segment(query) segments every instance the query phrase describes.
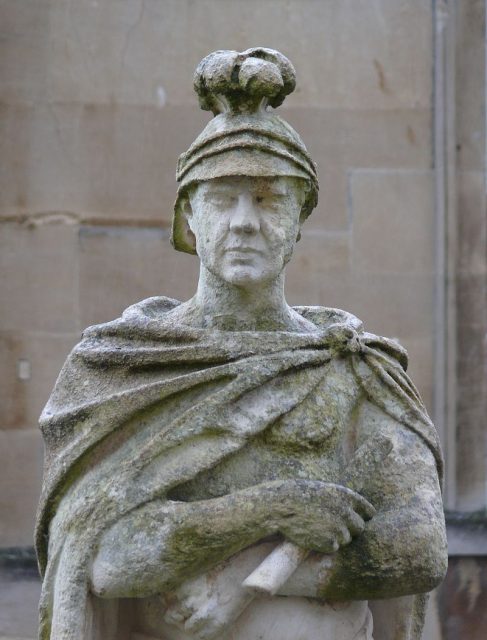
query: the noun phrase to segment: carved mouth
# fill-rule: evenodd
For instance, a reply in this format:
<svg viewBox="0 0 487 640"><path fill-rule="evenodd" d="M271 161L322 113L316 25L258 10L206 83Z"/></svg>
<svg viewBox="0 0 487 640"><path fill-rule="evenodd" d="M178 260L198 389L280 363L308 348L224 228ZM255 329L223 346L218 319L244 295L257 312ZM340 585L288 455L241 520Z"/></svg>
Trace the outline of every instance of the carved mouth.
<svg viewBox="0 0 487 640"><path fill-rule="evenodd" d="M226 248L226 253L243 253L256 254L260 254L261 252L260 250L250 247L231 247L227 249Z"/></svg>

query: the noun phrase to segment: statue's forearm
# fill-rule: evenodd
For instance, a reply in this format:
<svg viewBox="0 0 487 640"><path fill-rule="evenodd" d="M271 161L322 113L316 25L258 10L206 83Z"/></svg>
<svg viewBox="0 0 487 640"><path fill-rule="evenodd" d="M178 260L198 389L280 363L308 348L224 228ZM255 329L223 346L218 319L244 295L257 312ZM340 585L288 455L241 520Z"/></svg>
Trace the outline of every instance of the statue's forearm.
<svg viewBox="0 0 487 640"><path fill-rule="evenodd" d="M97 595L107 597L119 597L144 596L172 588L181 581L211 568L221 561L273 532L272 518L268 518L271 500L275 500L272 489L265 485L209 500L185 503L165 501L154 501L127 515L114 525L102 538L92 571L92 588Z"/></svg>
<svg viewBox="0 0 487 640"><path fill-rule="evenodd" d="M391 522L370 526L361 538L339 552L328 580L322 588L320 595L328 599L381 599L421 592L427 592L436 587L443 578L446 571L445 542L432 525L409 526L400 523L397 527Z"/></svg>
<svg viewBox="0 0 487 640"><path fill-rule="evenodd" d="M313 556L306 561L307 565L297 571L283 588L282 593L288 595L305 595L333 600L356 600L388 598L414 593L430 591L443 579L447 565L446 542L443 529L435 519L424 517L425 513L399 510L393 513L379 514L368 523L363 534L328 558L328 562Z"/></svg>

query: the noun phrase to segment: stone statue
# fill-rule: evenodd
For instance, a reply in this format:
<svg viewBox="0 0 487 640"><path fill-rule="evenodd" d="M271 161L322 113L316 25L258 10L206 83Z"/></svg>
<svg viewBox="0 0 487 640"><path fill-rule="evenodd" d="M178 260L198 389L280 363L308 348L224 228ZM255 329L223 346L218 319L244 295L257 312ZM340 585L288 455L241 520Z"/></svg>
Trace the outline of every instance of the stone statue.
<svg viewBox="0 0 487 640"><path fill-rule="evenodd" d="M361 640L419 640L424 616L425 594L440 582L447 568L446 541L440 489L442 460L436 433L416 390L406 374L407 354L397 342L365 332L359 319L344 311L326 307L288 307L284 295L284 273L303 223L317 203L318 185L315 166L297 132L266 107L278 107L296 85L293 65L277 51L257 47L244 52L218 51L205 58L196 69L195 86L202 107L216 115L179 161L173 232L174 248L200 257L201 269L196 295L185 303L158 296L131 306L115 321L88 328L68 358L40 420L46 446L45 480L38 521L37 544L43 584L40 608L40 637L44 640Z"/></svg>

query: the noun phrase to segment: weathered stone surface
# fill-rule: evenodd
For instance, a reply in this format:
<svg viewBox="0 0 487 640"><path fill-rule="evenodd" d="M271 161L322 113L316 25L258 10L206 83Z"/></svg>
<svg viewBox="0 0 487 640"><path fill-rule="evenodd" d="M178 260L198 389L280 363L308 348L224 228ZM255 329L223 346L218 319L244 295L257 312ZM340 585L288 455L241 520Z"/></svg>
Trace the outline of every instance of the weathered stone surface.
<svg viewBox="0 0 487 640"><path fill-rule="evenodd" d="M0 296L2 303L2 314L0 320L0 329L4 330L70 333L78 329L77 306L76 292L77 288L77 228L68 224L59 224L20 225L13 223L0 223L0 232Z"/></svg>
<svg viewBox="0 0 487 640"><path fill-rule="evenodd" d="M434 301L433 277L424 275L394 274L359 274L354 277L350 274L341 274L339 280L328 274L324 274L313 285L313 293L320 293L316 301L327 306L350 309L355 314L363 319L367 326L374 326L378 333L385 335L397 334L403 337L420 338L432 337L432 312ZM382 312L387 307L387 313Z"/></svg>
<svg viewBox="0 0 487 640"><path fill-rule="evenodd" d="M0 7L0 18L5 36L0 41L0 102L13 104L33 102L43 98L46 90L46 60L50 44L46 36L49 32L49 22L50 0L39 0L35 2L29 2L19 3L14 0L3 0Z"/></svg>
<svg viewBox="0 0 487 640"><path fill-rule="evenodd" d="M158 295L163 291L173 298L186 299L192 295L198 271L198 262L196 258L174 252L169 241L170 233L167 228L153 228L94 226L82 226L80 230L79 243L79 297L81 325L86 326L115 318L128 306L136 302L140 297L141 291L145 297Z"/></svg>
<svg viewBox="0 0 487 640"><path fill-rule="evenodd" d="M417 109L382 111L370 109L332 109L303 107L299 110L288 108L286 115L307 141L308 147L318 166L321 190L327 195L318 204L316 214L310 221L310 228L325 228L329 230L344 230L348 227L352 213L350 207L350 175L357 168L424 170L428 172L431 162L431 147L429 137L431 114L427 109Z"/></svg>
<svg viewBox="0 0 487 640"><path fill-rule="evenodd" d="M162 110L154 106L136 107L129 105L58 104L31 106L3 106L2 131L3 156L7 158L6 171L2 178L2 193L0 197L0 216L57 212L71 214L78 219L105 218L149 220L170 222L173 203L174 168L180 148L189 145L192 127L199 121L202 125L208 118L193 107L166 107Z"/></svg>
<svg viewBox="0 0 487 640"><path fill-rule="evenodd" d="M116 2L94 3L83 0L74 5L66 0L56 0L18 11L10 1L3 4L7 22L19 41L6 40L4 62L13 68L2 88L5 131L2 135L6 160L0 194L4 214L44 211L67 211L82 215L148 218L164 216L172 204L174 160L206 117L195 109L190 81L196 61L214 47L215 38L242 47L270 39L291 55L302 79L287 114L306 139L320 168L323 189L328 193L326 215L313 217L312 226L320 220L332 230L346 225L345 174L350 167L428 166L430 157L431 47L431 9L418 0L413 3L377 1L373 10L346 2L320 5L311 0L289 2L284 13L275 0L259 5L259 25L254 24L253 11L242 12L236 4L210 0L194 5L187 2L130 0L122 9ZM14 69L21 44L28 42L19 54L29 59ZM308 36L301 40L290 35L303 28ZM411 50L409 39L413 31L419 44ZM200 37L192 38L197 24Z"/></svg>
<svg viewBox="0 0 487 640"><path fill-rule="evenodd" d="M478 445L485 440L485 417L487 410L487 343L485 339L485 328L487 324L487 231L485 184L484 173L479 171L461 171L458 176L458 207L459 211L457 289L457 339L458 343L457 369L458 379L457 412L458 431L457 440L457 456L458 508L465 510L476 510L484 508L487 499L486 484L485 447Z"/></svg>
<svg viewBox="0 0 487 640"><path fill-rule="evenodd" d="M0 331L0 359L2 363L0 374L0 429L31 429L36 423L40 412L45 404L62 365L71 349L79 339L81 333L65 334L52 334L16 331ZM22 536L29 535L29 531L21 532Z"/></svg>
<svg viewBox="0 0 487 640"><path fill-rule="evenodd" d="M219 43L222 49L231 48L239 50L264 42L285 52L295 63L301 82L301 88L295 99L295 104L341 107L389 109L405 107L429 107L431 98L431 7L420 0L391 2L375 0L372 12L369 5L358 5L352 0L317 4L314 0L291 0L283 12L280 0L250 0L244 12L237 4L222 1L206 0L195 3L185 0L130 2L121 7L113 0L97 4L84 0L73 5L66 0L52 3L49 92L53 99L61 102L85 100L90 102L157 103L159 86L163 87L169 104L193 103L191 85L184 80L191 77L197 62ZM414 31L416 46L411 47L410 37ZM378 23L388 25L388 29L377 28ZM338 60L341 73L336 72Z"/></svg>
<svg viewBox="0 0 487 640"><path fill-rule="evenodd" d="M294 251L293 259L286 271L286 288L289 302L296 305L303 304L311 297L319 303L328 305L321 292L321 285L326 278L335 280L349 271L351 259L350 233L330 233L321 230L309 229L307 224L302 231L302 236Z"/></svg>
<svg viewBox="0 0 487 640"><path fill-rule="evenodd" d="M0 513L9 515L1 517L0 526L0 547L32 546L32 535L35 519L36 504L38 503L42 473L42 459L43 453L42 440L39 430L0 430L0 479L2 490L0 497Z"/></svg>
<svg viewBox="0 0 487 640"><path fill-rule="evenodd" d="M68 358L40 420L48 454L37 531L38 556L44 580L40 603L42 640L100 640L108 634L116 640L140 633L167 640L254 640L259 636L271 640L312 640L324 633L336 640L371 639L380 640L419 640L424 618L424 593L436 586L446 571L446 539L440 491L442 463L438 437L418 393L405 373L407 355L398 342L365 332L359 319L346 312L325 307L289 307L284 296L284 272L307 217L316 205L318 188L315 165L295 130L266 110L267 104L278 106L295 85L294 69L281 53L261 49L215 52L201 61L194 78L201 106L216 115L178 162L178 189L170 241L178 251L199 255L200 269L197 293L185 303L158 295L131 306L118 320L89 328ZM127 304L133 289L146 287L149 296L159 270L163 271L167 231L83 226L80 231L80 289L98 289L94 316L110 289L122 290ZM378 255L385 265L351 260L350 243L367 214L387 228L398 243L408 230L400 211L388 212L396 201L425 188L421 180L409 184L396 175L381 209L375 183L365 197L367 213L359 210L348 231L305 235L301 261L318 262L329 279L346 270L352 289L360 279L386 277L396 284L401 277L390 256ZM428 274L428 265L406 262L408 283ZM315 258L331 239L335 241L325 264ZM124 269L115 265L123 246ZM127 609L117 601L131 599Z"/></svg>
<svg viewBox="0 0 487 640"><path fill-rule="evenodd" d="M477 80L485 77L485 4L479 0L474 0L469 2L460 2L456 8L457 29L455 90L457 116L456 120L457 162L459 171L485 169L485 83Z"/></svg>
<svg viewBox="0 0 487 640"><path fill-rule="evenodd" d="M1 106L2 156L7 158L1 180L0 215L18 217L31 212L66 212L83 219L98 218L169 222L172 212L175 163L180 149L189 146L192 136L209 118L192 105L158 107L126 105L86 105L69 103L45 106L5 105ZM347 173L351 167L427 168L430 161L430 145L427 136L430 123L430 112L415 110L380 113L370 110L365 112L294 108L289 110L290 121L309 141L308 147L319 168L323 192L328 194L310 221L310 228L345 229L348 221L348 188Z"/></svg>
<svg viewBox="0 0 487 640"><path fill-rule="evenodd" d="M431 275L434 269L434 256L431 249L434 243L434 228L433 221L427 214L433 207L433 174L423 172L400 172L392 170L383 171L364 171L352 172L350 176L350 211L353 242L353 271L359 274L407 273L413 276L420 274Z"/></svg>
<svg viewBox="0 0 487 640"><path fill-rule="evenodd" d="M242 12L224 0L201 3L197 20L203 34L187 24L195 3L167 0L145 2L140 22L141 0L129 0L125 3L53 0L3 0L0 4L3 37L0 43L0 152L2 159L0 186L1 216L29 215L44 211L74 212L86 220L95 215L111 223L153 225L153 212L159 225L159 210L168 222L173 199L173 166L163 154L168 145L173 158L208 118L195 107L191 95L191 75L197 60L216 45L244 48L261 40L279 46L290 55L299 72L299 88L282 112L301 133L320 170L321 202L306 226L305 236L313 229L347 232L346 173L353 168L402 168L421 170L431 167L432 129L436 115L430 110L431 75L439 60L432 60L432 15L443 3L373 1L358 10L356 2L329 2L329 10L313 0L286 2L286 12L274 2L259 3L259 25L252 24ZM320 257L318 236L312 246L301 240L287 278L289 301L318 303L352 309L375 331L399 337L411 356L410 371L429 408L428 392L418 360L430 353L432 334L425 338L422 312L415 317L415 307L423 309L428 293L414 297L406 285L384 285L384 296L368 299L362 289L369 284L368 278L353 289L345 258L345 242L340 235L338 252L328 253L331 238L324 240L324 251ZM457 282L458 310L463 332L473 338L462 337L459 395L461 403L458 458L459 508L474 508L485 505L485 461L482 457L483 427L486 412L480 405L470 411L469 403L479 401L479 381L486 378L482 366L483 333L470 333L481 316L486 284L482 276L465 273ZM459 167L479 172L478 186L459 187L471 201L471 216L485 221L485 203L472 195L482 184L484 165L484 2L462 0L456 3L456 120ZM413 107L383 109L399 96L381 96L380 71L373 58L383 65L382 87L401 84L405 65L419 81ZM97 305L92 304L85 288L82 301L91 311L85 323L97 322L118 314L120 308L140 295L113 293L116 303L96 289ZM309 247L316 270L305 280L296 268L302 249ZM117 152L106 156L96 137L107 139L103 130L115 128L118 136ZM481 256L477 222L460 228L470 239L465 245L465 256L473 245ZM363 79L352 84L355 42L360 48ZM2 298L2 317L16 306L23 288L9 287L8 312ZM403 332L397 306L407 294L408 332ZM77 288L66 282L62 287L64 299L79 305ZM194 273L191 257L184 257L178 268L186 279ZM25 401L38 407L42 395L30 384ZM11 360L0 361L2 383L10 384ZM320 55L319 84L308 54L309 50ZM127 152L138 158L138 168L129 173L125 168ZM48 279L39 284L47 307L52 291ZM343 271L328 279L320 261L334 271L343 260ZM363 100L363 85L370 81L368 97L375 101L369 109ZM167 286L164 275L157 290L181 298ZM52 341L54 357L45 359L58 363L62 349ZM303 74L313 78L313 104ZM80 112L92 108L93 118L79 118ZM376 323L378 305L382 305L381 330ZM170 117L171 108L181 111L180 127L176 116ZM360 309L355 307L354 292L361 296ZM26 540L31 531L19 531L19 537ZM119 162L125 179L117 180ZM467 221L462 209L458 215L462 224ZM357 22L365 26L357 38ZM134 124L139 109L141 128ZM157 163L164 162L164 171L157 171ZM17 260L19 270L28 261ZM120 283L113 273L109 282ZM115 250L109 252L115 266ZM126 134L131 144L122 144Z"/></svg>

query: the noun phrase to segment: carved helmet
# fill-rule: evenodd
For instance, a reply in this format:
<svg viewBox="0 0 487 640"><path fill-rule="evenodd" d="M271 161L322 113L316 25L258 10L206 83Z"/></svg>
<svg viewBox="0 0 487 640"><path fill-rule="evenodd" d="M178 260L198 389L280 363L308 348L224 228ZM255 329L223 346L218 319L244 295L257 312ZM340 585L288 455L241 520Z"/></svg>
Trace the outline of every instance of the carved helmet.
<svg viewBox="0 0 487 640"><path fill-rule="evenodd" d="M194 240L183 212L183 205L189 187L195 183L220 177L239 176L261 177L286 176L306 179L309 187L302 212L303 219L309 215L318 202L318 185L316 167L300 137L292 127L280 117L267 111L267 106L278 107L295 87L295 71L289 60L279 52L264 48L252 48L241 53L234 51L217 51L204 58L197 67L194 78L194 85L202 110L211 110L215 116L196 139L187 151L179 157L176 177L179 185L174 211L171 242L177 250L195 254Z"/></svg>

